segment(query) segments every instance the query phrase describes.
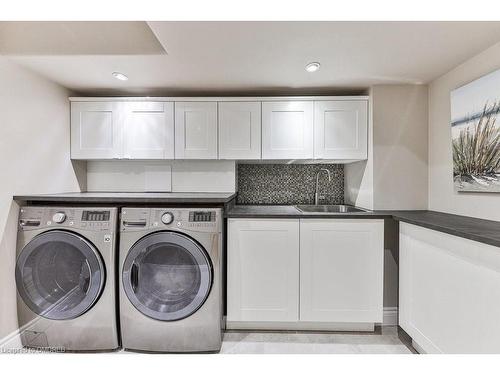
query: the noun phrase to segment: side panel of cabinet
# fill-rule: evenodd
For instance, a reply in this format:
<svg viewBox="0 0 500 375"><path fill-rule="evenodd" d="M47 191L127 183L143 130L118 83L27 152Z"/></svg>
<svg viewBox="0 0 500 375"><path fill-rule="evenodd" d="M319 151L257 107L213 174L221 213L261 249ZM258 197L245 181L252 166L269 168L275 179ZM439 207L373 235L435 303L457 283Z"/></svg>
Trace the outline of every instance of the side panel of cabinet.
<svg viewBox="0 0 500 375"><path fill-rule="evenodd" d="M384 227L383 220L344 220L300 219L300 321L366 323L377 323L383 321L383 285Z"/></svg>
<svg viewBox="0 0 500 375"><path fill-rule="evenodd" d="M218 102L218 108L219 140L219 159L260 159L261 155L261 102Z"/></svg>
<svg viewBox="0 0 500 375"><path fill-rule="evenodd" d="M314 122L314 157L320 159L367 159L368 117L368 102L364 101L316 101L314 104L315 109Z"/></svg>
<svg viewBox="0 0 500 375"><path fill-rule="evenodd" d="M175 102L175 159L217 159L217 102Z"/></svg>
<svg viewBox="0 0 500 375"><path fill-rule="evenodd" d="M286 220L272 219L249 220L245 219L228 219L228 241L227 318L228 322L248 321L259 322L276 322L299 321L299 221L292 219Z"/></svg>
<svg viewBox="0 0 500 375"><path fill-rule="evenodd" d="M106 102L71 102L71 159L107 159L120 158L122 153L122 116L118 103Z"/></svg>
<svg viewBox="0 0 500 375"><path fill-rule="evenodd" d="M262 102L262 159L311 159L313 156L313 103L306 101L292 101L288 102Z"/></svg>
<svg viewBox="0 0 500 375"><path fill-rule="evenodd" d="M399 324L412 338L423 352L429 353L462 354L500 354L500 326L497 321L500 314L500 247L493 246L407 223L400 222L399 289Z"/></svg>
<svg viewBox="0 0 500 375"><path fill-rule="evenodd" d="M123 104L124 117L125 121L124 132L124 158L137 159L174 159L174 104L171 102L128 102Z"/></svg>

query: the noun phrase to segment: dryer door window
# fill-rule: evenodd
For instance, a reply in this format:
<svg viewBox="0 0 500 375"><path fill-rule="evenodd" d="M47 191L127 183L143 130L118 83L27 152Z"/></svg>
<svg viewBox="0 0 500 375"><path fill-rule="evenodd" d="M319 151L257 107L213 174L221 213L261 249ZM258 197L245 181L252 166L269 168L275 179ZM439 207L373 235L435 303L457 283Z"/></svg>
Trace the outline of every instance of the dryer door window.
<svg viewBox="0 0 500 375"><path fill-rule="evenodd" d="M18 258L16 266L16 283L19 294L27 306L38 315L49 319L58 320L73 319L83 314L91 308L97 300L104 286L105 274L104 266L99 254L93 245L84 238L72 232L54 230L38 235L24 247Z"/></svg>
<svg viewBox="0 0 500 375"><path fill-rule="evenodd" d="M126 294L131 303L143 314L154 319L165 321L179 320L188 317L202 306L209 294L212 282L212 271L210 262L204 249L195 241L186 235L175 232L156 232L142 238L131 248L124 262L122 277L123 286Z"/></svg>

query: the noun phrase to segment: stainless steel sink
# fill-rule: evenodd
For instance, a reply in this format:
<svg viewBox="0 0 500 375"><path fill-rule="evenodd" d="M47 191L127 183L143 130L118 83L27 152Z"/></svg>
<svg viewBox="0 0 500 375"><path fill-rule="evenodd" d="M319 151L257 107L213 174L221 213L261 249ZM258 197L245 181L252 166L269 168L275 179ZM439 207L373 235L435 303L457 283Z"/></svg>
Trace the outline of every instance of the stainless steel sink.
<svg viewBox="0 0 500 375"><path fill-rule="evenodd" d="M297 205L296 208L301 211L305 213L348 213L363 212L367 212L367 210L348 205Z"/></svg>

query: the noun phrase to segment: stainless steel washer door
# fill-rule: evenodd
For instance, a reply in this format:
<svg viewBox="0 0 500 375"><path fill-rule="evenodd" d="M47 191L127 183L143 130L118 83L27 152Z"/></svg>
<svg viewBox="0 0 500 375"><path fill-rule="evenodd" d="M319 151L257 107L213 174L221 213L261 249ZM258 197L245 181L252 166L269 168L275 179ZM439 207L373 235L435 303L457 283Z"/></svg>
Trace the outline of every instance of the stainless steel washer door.
<svg viewBox="0 0 500 375"><path fill-rule="evenodd" d="M58 320L73 319L83 314L91 308L97 300L104 286L105 274L104 266L98 252L92 244L84 238L76 233L58 230L53 230L38 235L26 245L18 256L15 273L17 287L19 294L27 306L38 315L49 319Z"/></svg>
<svg viewBox="0 0 500 375"><path fill-rule="evenodd" d="M123 266L122 279L124 290L131 303L143 314L156 320L169 321L178 320L188 317L199 309L204 303L210 292L212 281L212 271L210 262L204 249L195 241L186 235L176 232L156 232L142 238L129 250Z"/></svg>

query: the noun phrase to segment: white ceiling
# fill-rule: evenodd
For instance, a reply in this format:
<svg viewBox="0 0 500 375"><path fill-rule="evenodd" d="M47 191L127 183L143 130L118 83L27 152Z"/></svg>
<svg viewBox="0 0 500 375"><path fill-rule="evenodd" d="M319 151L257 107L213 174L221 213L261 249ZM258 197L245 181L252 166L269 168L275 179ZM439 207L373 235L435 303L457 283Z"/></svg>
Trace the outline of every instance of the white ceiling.
<svg viewBox="0 0 500 375"><path fill-rule="evenodd" d="M165 50L146 23L138 21L132 22L100 22L90 21L88 22L0 22L0 53L8 55L47 56L70 55L146 55L165 54Z"/></svg>
<svg viewBox="0 0 500 375"><path fill-rule="evenodd" d="M232 94L316 94L363 89L373 84L416 83L427 83L500 40L500 22L147 22L104 22L100 23L70 22L60 23L50 22L16 27L12 23L7 29L1 24L0 53L29 68L79 93L104 95L127 94L174 95L221 93ZM321 61L321 70L315 73L307 73L303 68L310 61ZM110 76L113 71L123 72L130 77L129 81L119 81ZM144 30L149 26L153 33Z"/></svg>

